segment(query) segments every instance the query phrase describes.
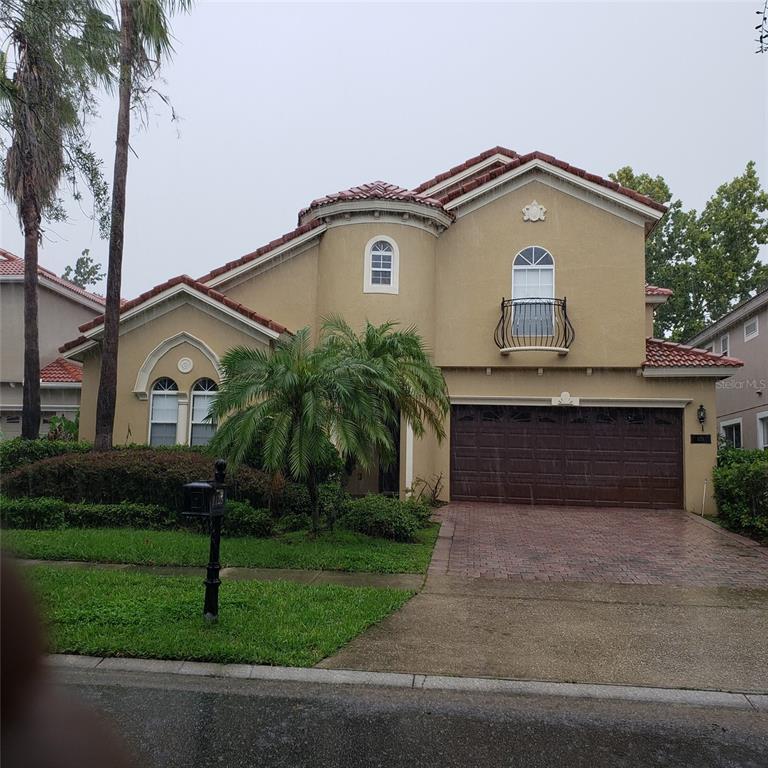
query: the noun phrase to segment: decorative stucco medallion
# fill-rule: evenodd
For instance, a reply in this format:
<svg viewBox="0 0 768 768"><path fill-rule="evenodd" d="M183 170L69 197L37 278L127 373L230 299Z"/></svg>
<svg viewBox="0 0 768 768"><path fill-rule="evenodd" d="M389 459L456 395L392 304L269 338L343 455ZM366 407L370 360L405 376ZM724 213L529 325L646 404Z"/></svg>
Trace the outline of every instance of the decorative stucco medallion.
<svg viewBox="0 0 768 768"><path fill-rule="evenodd" d="M578 406L581 398L572 396L569 392L563 391L559 397L552 397L552 405Z"/></svg>
<svg viewBox="0 0 768 768"><path fill-rule="evenodd" d="M523 216L523 220L534 222L541 220L545 220L546 209L535 200L522 208Z"/></svg>
<svg viewBox="0 0 768 768"><path fill-rule="evenodd" d="M177 366L179 371L184 374L191 372L194 366L193 362L189 357L183 357L178 361Z"/></svg>

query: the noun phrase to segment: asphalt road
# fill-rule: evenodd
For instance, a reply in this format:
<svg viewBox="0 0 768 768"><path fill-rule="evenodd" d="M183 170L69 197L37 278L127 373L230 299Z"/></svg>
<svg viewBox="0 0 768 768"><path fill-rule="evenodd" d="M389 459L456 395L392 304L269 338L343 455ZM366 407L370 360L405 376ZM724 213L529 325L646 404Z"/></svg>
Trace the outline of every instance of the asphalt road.
<svg viewBox="0 0 768 768"><path fill-rule="evenodd" d="M345 768L353 766L419 767L494 766L587 766L594 768L601 766L744 766L764 768L768 765L768 714L742 710L652 705L625 702L351 686L313 685L265 681L183 677L120 672L56 670L57 683L67 696L74 696L111 718L142 766L225 766L232 768L243 766L303 766Z"/></svg>

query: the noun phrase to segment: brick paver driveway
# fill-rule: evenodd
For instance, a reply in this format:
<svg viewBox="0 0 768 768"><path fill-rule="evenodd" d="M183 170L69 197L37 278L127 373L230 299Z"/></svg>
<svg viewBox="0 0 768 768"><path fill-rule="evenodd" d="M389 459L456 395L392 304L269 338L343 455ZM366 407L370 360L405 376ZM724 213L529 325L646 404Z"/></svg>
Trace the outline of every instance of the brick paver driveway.
<svg viewBox="0 0 768 768"><path fill-rule="evenodd" d="M453 503L439 511L444 524L429 574L540 582L570 581L604 583L740 587L768 587L768 552L747 539L726 532L714 525L683 512L673 511L586 508L578 507L537 507L475 503Z"/></svg>

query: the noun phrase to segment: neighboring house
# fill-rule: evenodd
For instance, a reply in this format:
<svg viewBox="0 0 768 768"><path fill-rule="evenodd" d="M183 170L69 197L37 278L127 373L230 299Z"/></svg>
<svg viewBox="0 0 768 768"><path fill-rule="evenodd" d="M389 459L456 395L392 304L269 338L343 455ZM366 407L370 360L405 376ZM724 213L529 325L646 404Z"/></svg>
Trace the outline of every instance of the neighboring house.
<svg viewBox="0 0 768 768"><path fill-rule="evenodd" d="M54 274L43 267L39 267L38 316L41 377L41 404L42 416L41 433L47 433L51 416L64 415L71 419L77 414L80 404L82 370L79 364L60 357L59 346L77 332L78 326L101 314L104 309L104 299ZM24 370L24 260L0 248L0 440L21 435L21 419Z"/></svg>
<svg viewBox="0 0 768 768"><path fill-rule="evenodd" d="M744 367L728 378L718 382L716 394L718 429L724 440L731 446L749 449L768 449L768 285L752 298L742 302L728 313L692 339L690 343L711 353L735 356L744 361Z"/></svg>
<svg viewBox="0 0 768 768"><path fill-rule="evenodd" d="M124 305L122 309L115 442L206 443L215 429L204 418L219 381L218 359L234 344L269 346L284 333L309 325L316 335L324 317L337 312L355 327L390 320L416 326L445 375L451 401L446 440L440 445L432 434L416 440L408 424L400 425L399 463L392 488L387 473L354 479L357 489L406 490L418 478L444 477L444 498L528 503L681 508L714 511L709 480L715 459L715 382L730 375L741 362L650 338L654 309L670 292L645 285L645 240L667 209L649 198L542 153L522 155L497 146L410 190L379 181L318 199L300 212L297 229L196 279L176 276ZM82 437L93 439L103 323L99 318L81 326L82 335L61 348L67 357L84 363Z"/></svg>

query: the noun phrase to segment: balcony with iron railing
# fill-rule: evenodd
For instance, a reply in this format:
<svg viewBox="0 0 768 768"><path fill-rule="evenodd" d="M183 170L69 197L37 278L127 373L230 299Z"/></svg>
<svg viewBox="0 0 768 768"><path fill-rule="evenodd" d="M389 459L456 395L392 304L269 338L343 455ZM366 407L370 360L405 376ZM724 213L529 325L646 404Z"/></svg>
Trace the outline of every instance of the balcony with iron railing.
<svg viewBox="0 0 768 768"><path fill-rule="evenodd" d="M566 299L542 298L526 298L522 299L503 299L501 303L501 314L493 339L503 355L518 351L552 351L562 355L567 354L576 336L571 322L568 317Z"/></svg>

